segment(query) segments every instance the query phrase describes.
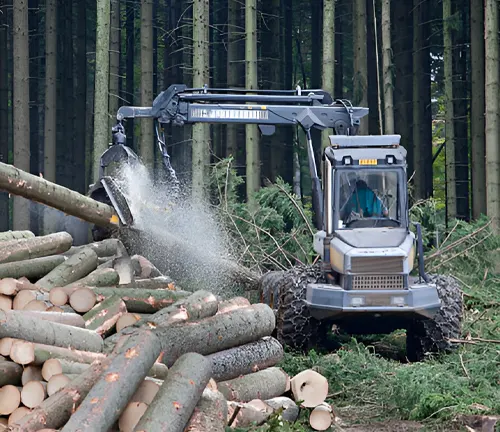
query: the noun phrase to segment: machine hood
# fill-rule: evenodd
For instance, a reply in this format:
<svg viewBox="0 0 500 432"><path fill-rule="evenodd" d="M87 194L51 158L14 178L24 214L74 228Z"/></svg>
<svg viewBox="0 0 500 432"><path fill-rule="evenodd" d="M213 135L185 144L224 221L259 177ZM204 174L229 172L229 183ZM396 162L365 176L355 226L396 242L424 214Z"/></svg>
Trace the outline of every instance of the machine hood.
<svg viewBox="0 0 500 432"><path fill-rule="evenodd" d="M383 228L364 228L344 230L339 230L335 233L338 238L350 246L357 248L378 248L399 247L405 240L408 234L406 229L402 228L393 228L385 227Z"/></svg>

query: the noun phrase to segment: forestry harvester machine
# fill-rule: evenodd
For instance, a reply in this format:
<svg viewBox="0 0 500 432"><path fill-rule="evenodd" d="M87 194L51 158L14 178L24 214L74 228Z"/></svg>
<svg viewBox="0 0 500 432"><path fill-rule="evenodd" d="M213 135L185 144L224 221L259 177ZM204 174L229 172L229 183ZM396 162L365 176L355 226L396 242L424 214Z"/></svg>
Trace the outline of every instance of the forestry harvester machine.
<svg viewBox="0 0 500 432"><path fill-rule="evenodd" d="M312 199L317 231L312 240L314 249L321 258L317 264L297 266L286 271L273 271L265 274L260 281L260 300L276 310L276 336L284 344L297 349L305 349L323 341L330 328L337 328L356 334L388 333L398 329L407 329L407 356L410 361L422 359L425 353L447 350L452 347L451 339L460 337L462 307L460 290L453 278L425 274L421 226L414 223L415 234L410 228L407 180L406 150L400 145L400 135L361 136L357 134L361 119L368 114L368 108L354 107L346 100L335 100L324 90L270 90L260 91L240 89L187 88L183 85L172 85L157 96L151 107L122 106L117 112L117 125L112 128L113 142L101 158L101 177L91 188L89 196L113 205L123 225L133 225L133 218L127 202L111 176L104 175L105 168L112 162L122 161L140 163L136 154L126 146L123 120L133 118L152 118L155 122L158 143L165 168L176 191L178 181L166 148L163 130L165 124L180 126L197 123L233 123L258 125L262 134L272 135L277 125L301 126L305 134L312 185ZM312 129L333 131L326 142L322 143L322 181L318 176L311 135Z"/></svg>

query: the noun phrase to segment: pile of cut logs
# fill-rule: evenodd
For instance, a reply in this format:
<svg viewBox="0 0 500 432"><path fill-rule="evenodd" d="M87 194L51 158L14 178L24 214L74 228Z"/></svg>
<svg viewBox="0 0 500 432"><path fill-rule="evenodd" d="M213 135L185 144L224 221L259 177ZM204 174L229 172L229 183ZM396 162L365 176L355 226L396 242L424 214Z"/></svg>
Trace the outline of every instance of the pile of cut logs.
<svg viewBox="0 0 500 432"><path fill-rule="evenodd" d="M243 427L264 423L273 415L280 421L296 421L301 408L311 409L309 420L314 429L326 431L334 419L331 407L324 403L328 392L327 379L310 369L290 378L277 364L283 359L283 346L271 336L275 327L275 315L266 304L252 304L244 297L223 299L205 290L188 291L179 287L143 256L129 254L119 239L110 239L76 247L70 234L62 232L37 237L30 231L0 232L0 431L167 431L224 431L226 427Z"/></svg>

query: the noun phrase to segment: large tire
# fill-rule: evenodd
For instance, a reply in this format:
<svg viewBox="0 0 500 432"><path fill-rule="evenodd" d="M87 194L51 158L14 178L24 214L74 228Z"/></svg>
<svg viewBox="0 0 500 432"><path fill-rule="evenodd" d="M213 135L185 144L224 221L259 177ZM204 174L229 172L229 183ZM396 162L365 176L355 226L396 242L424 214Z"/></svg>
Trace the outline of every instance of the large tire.
<svg viewBox="0 0 500 432"><path fill-rule="evenodd" d="M311 316L309 308L305 302L306 296L307 285L311 283L317 283L324 282L324 277L318 264L313 266L298 266L284 272L282 276L277 283L277 287L279 294L279 302L277 306L277 317L276 321L277 333L277 339L284 345L296 350L304 351L322 344L324 336L326 335L325 327L322 323Z"/></svg>
<svg viewBox="0 0 500 432"><path fill-rule="evenodd" d="M259 282L259 301L268 305L277 313L277 310L279 302L279 289L278 291L279 282L284 276L285 272L281 271L269 271L262 276Z"/></svg>
<svg viewBox="0 0 500 432"><path fill-rule="evenodd" d="M442 304L440 309L433 319L420 320L413 322L407 330L407 357L409 361L422 361L425 357L426 353L444 353L449 352L456 346L448 340L460 338L463 313L463 306L462 293L458 283L454 278L448 276L438 275L429 275L430 282L436 284L439 296Z"/></svg>

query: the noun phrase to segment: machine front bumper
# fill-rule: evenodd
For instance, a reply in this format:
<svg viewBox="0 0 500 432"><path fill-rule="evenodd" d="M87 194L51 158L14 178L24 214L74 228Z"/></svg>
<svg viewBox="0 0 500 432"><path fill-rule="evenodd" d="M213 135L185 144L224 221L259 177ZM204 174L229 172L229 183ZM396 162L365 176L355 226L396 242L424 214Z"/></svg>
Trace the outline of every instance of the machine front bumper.
<svg viewBox="0 0 500 432"><path fill-rule="evenodd" d="M326 284L311 284L307 286L306 302L310 309L312 316L318 319L337 318L352 315L357 316L366 314L406 316L410 318L432 318L439 309L441 305L436 286L431 284L419 284L403 290L344 290L338 286Z"/></svg>

